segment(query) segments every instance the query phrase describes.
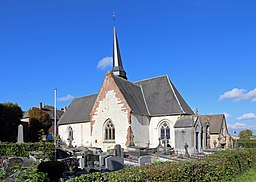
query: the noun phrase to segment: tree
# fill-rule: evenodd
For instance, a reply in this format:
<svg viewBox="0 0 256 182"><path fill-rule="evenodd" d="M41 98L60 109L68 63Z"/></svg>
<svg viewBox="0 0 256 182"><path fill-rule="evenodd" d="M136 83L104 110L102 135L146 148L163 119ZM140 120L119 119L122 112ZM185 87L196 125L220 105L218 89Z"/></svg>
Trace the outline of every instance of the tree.
<svg viewBox="0 0 256 182"><path fill-rule="evenodd" d="M0 103L0 122L1 128L0 137L0 141L5 142L16 142L17 140L18 125L22 122L20 122L21 117L22 119L23 113L20 107L15 103Z"/></svg>
<svg viewBox="0 0 256 182"><path fill-rule="evenodd" d="M241 140L249 140L253 135L253 131L248 129L244 130L242 130L239 132L239 136Z"/></svg>
<svg viewBox="0 0 256 182"><path fill-rule="evenodd" d="M39 141L39 136L42 129L46 135L48 130L51 126L51 119L48 113L40 109L36 108L33 108L28 111L28 113L30 118L29 129L29 137L30 141L35 142Z"/></svg>

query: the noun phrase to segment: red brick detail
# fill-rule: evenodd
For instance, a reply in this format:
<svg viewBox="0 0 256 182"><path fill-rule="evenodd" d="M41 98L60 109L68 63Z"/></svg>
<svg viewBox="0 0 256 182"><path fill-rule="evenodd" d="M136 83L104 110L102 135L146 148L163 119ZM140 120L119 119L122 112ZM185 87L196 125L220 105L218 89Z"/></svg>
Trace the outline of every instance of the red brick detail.
<svg viewBox="0 0 256 182"><path fill-rule="evenodd" d="M97 115L98 108L101 101L105 99L106 97L107 92L111 90L114 90L116 94L116 96L120 102L120 103L118 104L123 105L121 110L125 112L128 112L128 121L130 124L130 117L131 109L125 99L115 82L110 72L109 71L106 75L101 87L94 105L90 114L91 130L91 134L92 136L93 128L93 127L96 121L94 119L93 121L93 116Z"/></svg>
<svg viewBox="0 0 256 182"><path fill-rule="evenodd" d="M127 130L127 134L125 146L129 146L130 145L132 140L133 134L131 126L129 126Z"/></svg>

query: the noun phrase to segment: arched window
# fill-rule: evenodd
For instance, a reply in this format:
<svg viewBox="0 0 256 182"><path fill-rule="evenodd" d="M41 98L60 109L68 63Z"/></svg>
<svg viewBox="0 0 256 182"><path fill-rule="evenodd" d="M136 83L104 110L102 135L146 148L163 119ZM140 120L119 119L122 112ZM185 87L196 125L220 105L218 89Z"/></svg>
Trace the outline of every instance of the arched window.
<svg viewBox="0 0 256 182"><path fill-rule="evenodd" d="M110 121L112 120L108 120L105 124L104 131L105 129L105 140L115 140L115 128L112 122Z"/></svg>
<svg viewBox="0 0 256 182"><path fill-rule="evenodd" d="M167 138L165 139L170 139L170 129L169 125L166 121L164 122L160 125L160 138L161 140Z"/></svg>

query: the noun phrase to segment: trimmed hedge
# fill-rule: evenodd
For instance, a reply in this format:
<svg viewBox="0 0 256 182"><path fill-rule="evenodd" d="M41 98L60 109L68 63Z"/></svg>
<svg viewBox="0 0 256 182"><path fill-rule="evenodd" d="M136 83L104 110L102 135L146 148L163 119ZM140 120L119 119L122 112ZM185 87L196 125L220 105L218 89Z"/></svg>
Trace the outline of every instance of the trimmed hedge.
<svg viewBox="0 0 256 182"><path fill-rule="evenodd" d="M14 143L0 143L0 156L12 156L23 157L27 157L29 156L29 152L34 151L41 151L47 156L52 156L54 151L54 147L53 143L44 143L46 144L40 143L24 143L20 144Z"/></svg>
<svg viewBox="0 0 256 182"><path fill-rule="evenodd" d="M235 177L242 174L250 168L256 160L256 154L255 150L244 150L231 150L221 151L212 155L201 161L183 162L176 163L172 162L156 163L149 165L140 167L136 167L126 168L122 170L114 172L106 173L94 173L83 175L72 180L69 180L74 182L85 181L127 181L127 182L132 181L206 181L204 182L213 181L230 181Z"/></svg>
<svg viewBox="0 0 256 182"><path fill-rule="evenodd" d="M238 141L238 146L240 146L246 148L256 148L256 140L238 140L237 143Z"/></svg>

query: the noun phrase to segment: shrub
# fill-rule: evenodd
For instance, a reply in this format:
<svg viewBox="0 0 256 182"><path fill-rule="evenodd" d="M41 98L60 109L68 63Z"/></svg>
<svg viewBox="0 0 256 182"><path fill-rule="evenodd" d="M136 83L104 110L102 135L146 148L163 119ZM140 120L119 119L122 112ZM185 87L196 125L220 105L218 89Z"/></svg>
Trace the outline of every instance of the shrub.
<svg viewBox="0 0 256 182"><path fill-rule="evenodd" d="M240 146L246 148L256 148L256 140L238 140L238 146Z"/></svg>
<svg viewBox="0 0 256 182"><path fill-rule="evenodd" d="M12 156L23 157L27 157L29 156L29 152L34 151L40 151L46 155L44 156L52 156L54 151L54 146L52 143L48 143L42 144L44 143L24 143L20 144L12 143L1 143L0 146L0 156Z"/></svg>
<svg viewBox="0 0 256 182"><path fill-rule="evenodd" d="M17 169L18 175L15 179L15 181L34 182L49 182L50 180L47 175L46 173L40 172L39 172L35 166L31 166L30 168L23 168Z"/></svg>
<svg viewBox="0 0 256 182"><path fill-rule="evenodd" d="M51 181L59 181L60 178L63 177L63 172L64 174L65 170L66 167L64 163L57 161L48 161L44 162L41 162L38 166L38 171L40 172L47 173L49 178L50 178Z"/></svg>

